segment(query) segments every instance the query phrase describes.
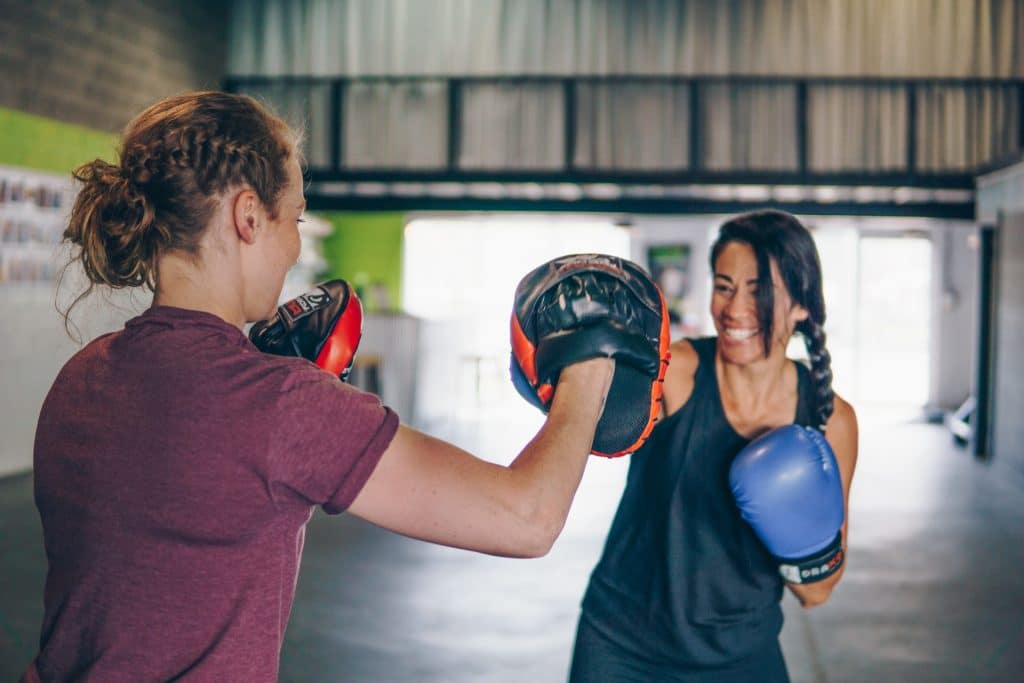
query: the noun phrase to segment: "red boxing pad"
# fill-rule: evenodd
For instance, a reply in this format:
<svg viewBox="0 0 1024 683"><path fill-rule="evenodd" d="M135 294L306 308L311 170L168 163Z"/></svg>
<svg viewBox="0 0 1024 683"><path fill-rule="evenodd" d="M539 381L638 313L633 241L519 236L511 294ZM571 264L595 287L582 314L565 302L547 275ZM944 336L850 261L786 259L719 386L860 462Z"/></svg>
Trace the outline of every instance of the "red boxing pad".
<svg viewBox="0 0 1024 683"><path fill-rule="evenodd" d="M340 377L343 381L347 380L362 333L363 315L361 303L350 285L344 280L338 279L326 282L278 307L276 315L271 319L255 323L250 330L249 337L253 344L262 351L278 355L303 357L316 363L319 367Z"/></svg>

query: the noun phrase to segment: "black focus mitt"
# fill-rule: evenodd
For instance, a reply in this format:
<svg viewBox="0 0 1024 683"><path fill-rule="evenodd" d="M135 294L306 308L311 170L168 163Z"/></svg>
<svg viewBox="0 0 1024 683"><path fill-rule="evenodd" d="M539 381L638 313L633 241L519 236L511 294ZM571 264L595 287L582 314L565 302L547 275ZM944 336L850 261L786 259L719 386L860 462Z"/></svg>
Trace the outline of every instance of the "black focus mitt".
<svg viewBox="0 0 1024 683"><path fill-rule="evenodd" d="M338 376L343 382L347 380L362 335L363 313L361 303L354 290L345 280L337 279L320 284L309 291L279 306L274 317L254 324L249 330L249 338L260 351L277 355L302 357L314 362L323 369Z"/></svg>
<svg viewBox="0 0 1024 683"><path fill-rule="evenodd" d="M669 320L663 294L642 268L627 260L602 254L584 254L559 257L540 266L525 276L517 287L511 324L511 372L513 384L523 397L546 413L549 409L561 368L594 357L611 357L617 363L592 448L593 454L614 457L632 453L644 443L661 411L662 388L669 357Z"/></svg>

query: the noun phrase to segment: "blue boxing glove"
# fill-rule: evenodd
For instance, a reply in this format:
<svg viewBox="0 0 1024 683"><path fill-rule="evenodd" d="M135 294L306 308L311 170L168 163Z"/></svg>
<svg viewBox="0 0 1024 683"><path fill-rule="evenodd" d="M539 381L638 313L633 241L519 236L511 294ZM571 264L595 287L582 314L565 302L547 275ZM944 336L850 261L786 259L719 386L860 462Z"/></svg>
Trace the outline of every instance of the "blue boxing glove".
<svg viewBox="0 0 1024 683"><path fill-rule="evenodd" d="M733 459L729 474L730 487L742 515L769 551L780 563L779 570L785 581L796 584L820 581L839 570L844 558L840 530L844 520L844 499L840 474L834 453L819 430L792 424L772 430L751 442Z"/></svg>

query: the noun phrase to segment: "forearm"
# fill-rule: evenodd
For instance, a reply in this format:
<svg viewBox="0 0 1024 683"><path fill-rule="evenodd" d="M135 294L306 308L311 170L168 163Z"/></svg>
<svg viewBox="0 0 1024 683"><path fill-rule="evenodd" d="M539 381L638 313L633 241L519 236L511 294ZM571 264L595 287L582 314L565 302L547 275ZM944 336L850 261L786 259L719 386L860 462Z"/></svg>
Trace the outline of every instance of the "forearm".
<svg viewBox="0 0 1024 683"><path fill-rule="evenodd" d="M840 530L843 560L839 570L818 582L807 584L787 584L788 589L798 598L804 608L811 608L822 604L829 599L835 587L841 579L846 567L848 548L849 514L849 495L857 459L858 439L858 430L856 416L851 405L836 395L835 400L835 411L830 419L826 430L827 438L835 454L837 465L841 473L844 508L843 523Z"/></svg>
<svg viewBox="0 0 1024 683"><path fill-rule="evenodd" d="M531 557L547 553L562 527L582 475L614 363L602 358L565 369L548 419L538 435L508 467L475 457L452 444L402 426L349 510L363 518L397 532L420 539L497 555Z"/></svg>
<svg viewBox="0 0 1024 683"><path fill-rule="evenodd" d="M842 563L837 571L820 581L802 584L785 583L787 587L799 601L802 607L809 609L825 603L830 597L834 588L841 578L846 568L846 555L847 551L846 538L847 525L845 521L841 529L842 546Z"/></svg>
<svg viewBox="0 0 1024 683"><path fill-rule="evenodd" d="M538 433L509 466L513 479L520 512L530 524L544 530L545 535L552 543L563 527L589 456L597 422L601 415L614 364L606 359L594 359L565 369L559 382L546 422Z"/></svg>

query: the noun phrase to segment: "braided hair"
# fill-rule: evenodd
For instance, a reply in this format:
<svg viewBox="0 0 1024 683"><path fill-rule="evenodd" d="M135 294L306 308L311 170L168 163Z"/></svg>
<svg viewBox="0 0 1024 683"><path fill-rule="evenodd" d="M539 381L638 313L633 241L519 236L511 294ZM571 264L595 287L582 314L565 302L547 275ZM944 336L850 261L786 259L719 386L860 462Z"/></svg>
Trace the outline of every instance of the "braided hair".
<svg viewBox="0 0 1024 683"><path fill-rule="evenodd" d="M282 121L250 97L218 92L199 92L164 99L145 110L128 125L123 136L116 165L98 158L75 169L74 177L81 185L63 238L78 250L67 266L79 261L88 279L88 287L63 312L67 327L70 310L98 284L117 289L143 285L155 292L157 258L172 250L195 256L220 195L233 187L250 187L275 218L279 200L288 180L287 162L298 153L298 136Z"/></svg>
<svg viewBox="0 0 1024 683"><path fill-rule="evenodd" d="M833 412L834 397L830 354L826 347L824 327L826 316L819 255L809 231L791 214L775 210L764 210L739 215L723 224L711 251L710 260L712 270L723 248L730 242L742 242L753 248L758 264L758 284L756 298L757 315L764 343L765 356L769 355L773 330L774 297L770 263L774 261L793 302L807 310L809 317L797 323L795 330L803 336L810 362L810 373L815 390L816 421L821 432Z"/></svg>

